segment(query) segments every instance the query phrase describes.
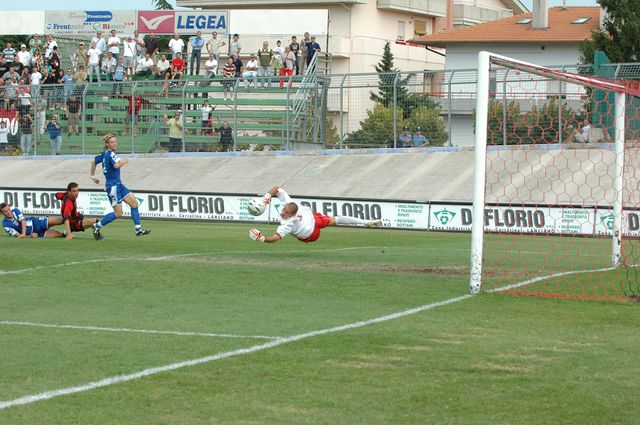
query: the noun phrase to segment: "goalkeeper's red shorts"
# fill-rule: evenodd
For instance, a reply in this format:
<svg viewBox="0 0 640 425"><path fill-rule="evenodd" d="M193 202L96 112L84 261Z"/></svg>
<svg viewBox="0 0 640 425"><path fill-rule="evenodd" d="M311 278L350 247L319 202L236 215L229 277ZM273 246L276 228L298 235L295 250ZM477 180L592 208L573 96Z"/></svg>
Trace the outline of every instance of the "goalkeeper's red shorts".
<svg viewBox="0 0 640 425"><path fill-rule="evenodd" d="M315 220L315 224L314 229L312 233L308 238L304 239L298 239L302 242L307 243L312 242L316 240L320 237L320 229L324 228L330 225L331 221L331 217L315 212L317 213L313 213Z"/></svg>

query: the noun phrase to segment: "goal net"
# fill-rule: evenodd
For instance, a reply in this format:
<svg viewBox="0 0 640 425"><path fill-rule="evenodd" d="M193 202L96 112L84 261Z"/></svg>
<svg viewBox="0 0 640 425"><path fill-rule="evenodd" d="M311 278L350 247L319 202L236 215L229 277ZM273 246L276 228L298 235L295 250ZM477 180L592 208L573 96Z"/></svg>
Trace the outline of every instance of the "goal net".
<svg viewBox="0 0 640 425"><path fill-rule="evenodd" d="M639 102L633 84L558 71L481 51L479 58L477 100L475 115L475 165L470 290L473 294L482 291L546 297L636 299L640 294L638 267L640 263L640 197Z"/></svg>

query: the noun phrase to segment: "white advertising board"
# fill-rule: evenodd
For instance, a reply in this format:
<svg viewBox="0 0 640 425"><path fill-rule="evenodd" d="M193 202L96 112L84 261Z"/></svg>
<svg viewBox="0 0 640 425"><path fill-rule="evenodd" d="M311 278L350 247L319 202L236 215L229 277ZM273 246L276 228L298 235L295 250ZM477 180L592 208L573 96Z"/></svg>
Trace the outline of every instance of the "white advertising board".
<svg viewBox="0 0 640 425"><path fill-rule="evenodd" d="M485 231L497 232L532 233L584 235L592 235L594 230L594 210L590 208L526 207L487 207L484 212L485 226ZM472 224L472 205L438 204L431 204L429 230L470 232Z"/></svg>
<svg viewBox="0 0 640 425"><path fill-rule="evenodd" d="M103 11L46 11L44 29L47 34L62 35L80 35L93 36L99 30L108 36L111 30L116 30L119 36L133 34L137 24L136 11L101 10Z"/></svg>
<svg viewBox="0 0 640 425"><path fill-rule="evenodd" d="M306 9L288 10L284 9L272 10L258 9L240 9L229 11L231 23L230 30L231 34L237 33L243 36L277 34L285 34L297 35L299 41L305 31L318 36L327 34L328 24L328 10L324 9Z"/></svg>
<svg viewBox="0 0 640 425"><path fill-rule="evenodd" d="M385 228L470 232L472 221L472 207L468 204L427 203L295 197L294 201L310 207L313 211L332 216L347 216L370 220L381 220ZM509 207L499 206L485 208L485 230L491 232L610 236L613 225L613 217L611 209L552 207ZM259 218L248 214L247 206L253 195L228 195L193 193L134 192L140 204L139 210L142 217L159 219L258 222L278 223L281 205L277 198L273 198L269 208ZM25 214L44 215L59 215L61 202L56 198L56 190L0 188L0 201L21 209ZM88 216L102 216L113 210L104 191L92 190L83 190L78 199L78 210ZM640 211L625 210L623 217L624 236L640 237ZM123 203L123 215L131 215L128 206Z"/></svg>
<svg viewBox="0 0 640 425"><path fill-rule="evenodd" d="M333 199L303 198L294 197L294 201L303 205L309 206L313 212L317 212L331 216L346 216L369 220L382 220L383 227L428 230L428 204L376 201ZM270 205L270 221L277 222L281 205L278 199L274 197Z"/></svg>

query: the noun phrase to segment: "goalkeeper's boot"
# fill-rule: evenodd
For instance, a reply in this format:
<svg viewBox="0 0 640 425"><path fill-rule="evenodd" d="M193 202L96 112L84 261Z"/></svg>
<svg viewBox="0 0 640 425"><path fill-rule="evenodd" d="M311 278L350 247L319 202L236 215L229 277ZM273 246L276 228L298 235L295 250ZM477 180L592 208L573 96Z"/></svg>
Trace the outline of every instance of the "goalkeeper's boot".
<svg viewBox="0 0 640 425"><path fill-rule="evenodd" d="M99 241L104 239L104 237L101 233L100 231L101 229L94 224L92 227L92 231L94 238L94 239Z"/></svg>
<svg viewBox="0 0 640 425"><path fill-rule="evenodd" d="M140 228L136 230L136 236L141 236L146 235L151 233L151 230L146 229L142 228Z"/></svg>
<svg viewBox="0 0 640 425"><path fill-rule="evenodd" d="M370 228L375 228L383 226L381 220L371 220L366 223L366 226Z"/></svg>

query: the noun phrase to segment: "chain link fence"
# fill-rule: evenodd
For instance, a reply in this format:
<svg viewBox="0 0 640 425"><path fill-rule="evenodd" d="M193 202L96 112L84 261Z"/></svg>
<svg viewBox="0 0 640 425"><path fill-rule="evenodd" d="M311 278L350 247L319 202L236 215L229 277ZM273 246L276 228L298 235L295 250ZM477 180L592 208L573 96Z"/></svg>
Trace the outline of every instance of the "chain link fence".
<svg viewBox="0 0 640 425"><path fill-rule="evenodd" d="M28 85L10 81L0 87L0 122L7 124L8 144L0 143L3 154L94 154L102 148L100 138L107 133L117 133L122 152L142 153L170 151L220 151L294 149L297 144L309 144L321 148L367 148L427 146L444 146L472 144L476 86L476 70L461 70L348 74L316 73L312 75L223 78L220 67L215 78L189 77L182 79L141 78L135 81ZM538 81L523 82L517 70L493 72L491 82L494 101L502 104L504 114L508 109L505 102L518 101L523 112L542 107L554 99L574 109L579 109L586 95L572 85L556 81L545 83ZM636 64L612 64L599 67L598 74L620 80L640 79L640 66ZM559 67L563 71L592 75L592 67ZM520 93L511 92L515 80Z"/></svg>

